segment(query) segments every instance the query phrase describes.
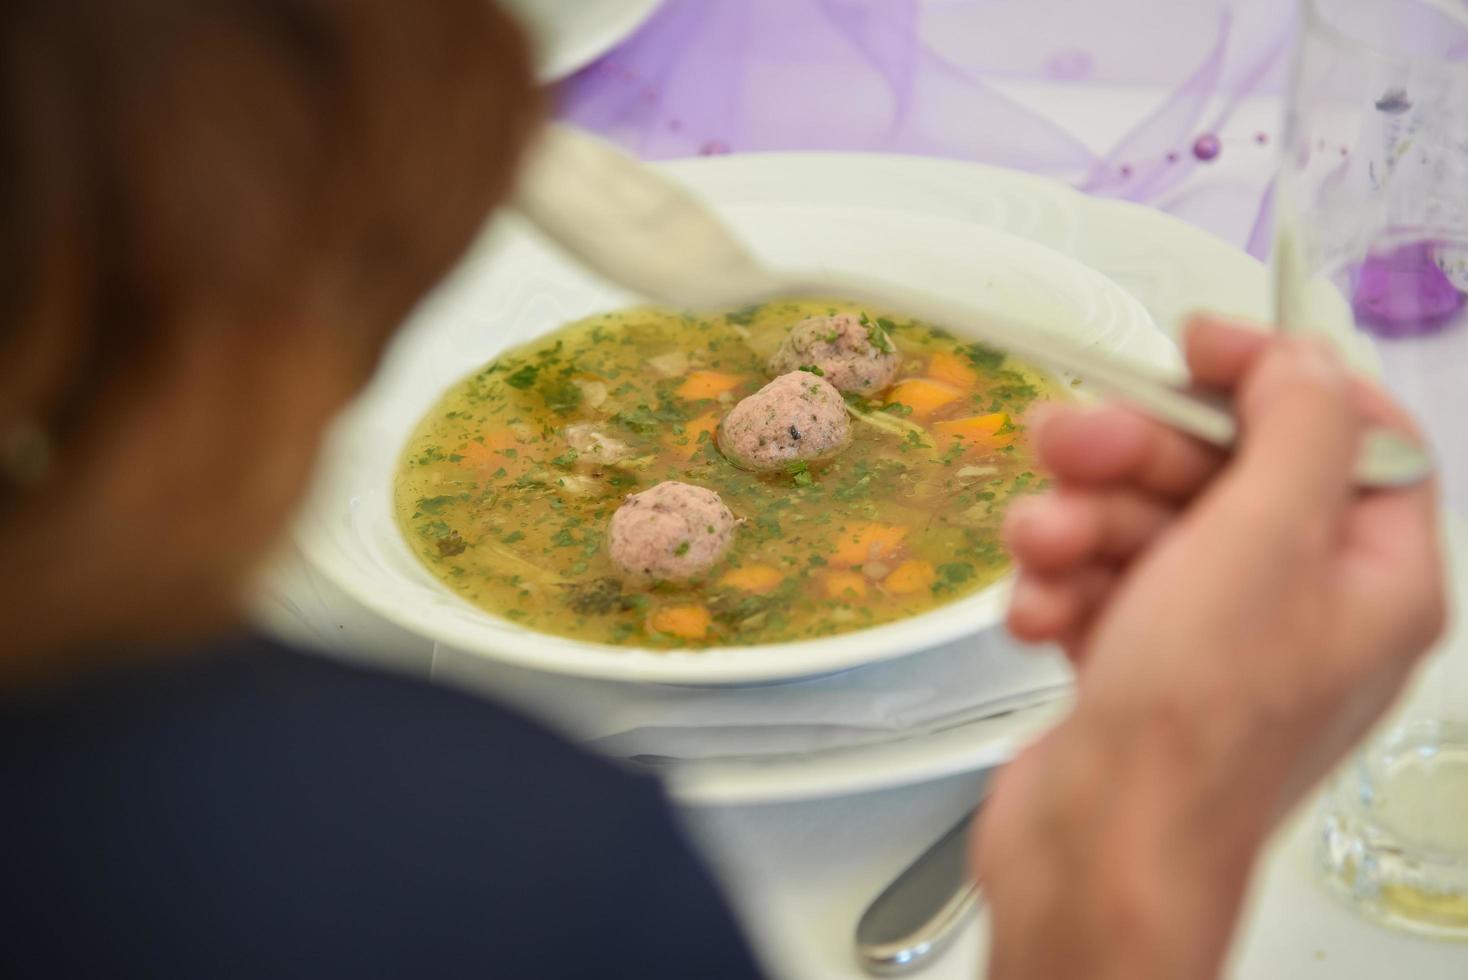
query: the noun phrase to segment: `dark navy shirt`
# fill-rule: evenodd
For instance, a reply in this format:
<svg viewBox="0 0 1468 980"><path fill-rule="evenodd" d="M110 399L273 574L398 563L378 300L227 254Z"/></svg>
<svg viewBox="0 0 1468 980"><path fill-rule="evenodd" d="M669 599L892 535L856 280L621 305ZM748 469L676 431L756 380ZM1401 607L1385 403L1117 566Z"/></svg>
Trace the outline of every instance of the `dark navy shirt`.
<svg viewBox="0 0 1468 980"><path fill-rule="evenodd" d="M753 978L759 974L725 903L681 834L657 784L582 753L523 717L461 693L292 653L264 642L242 642L182 660L131 668L20 701L0 702L0 977L308 977L643 978Z"/></svg>

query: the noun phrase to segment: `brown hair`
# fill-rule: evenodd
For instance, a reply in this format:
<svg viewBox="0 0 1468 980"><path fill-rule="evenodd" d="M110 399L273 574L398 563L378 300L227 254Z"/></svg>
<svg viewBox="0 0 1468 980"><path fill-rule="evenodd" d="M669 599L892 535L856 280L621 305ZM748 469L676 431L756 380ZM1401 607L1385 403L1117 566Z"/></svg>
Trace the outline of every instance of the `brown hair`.
<svg viewBox="0 0 1468 980"><path fill-rule="evenodd" d="M15 354L51 315L80 325L81 340L68 371L67 394L44 421L62 434L84 417L95 388L200 309L228 310L262 323L304 314L340 318L344 328L386 333L463 248L492 202L505 193L516 153L538 113L525 44L517 28L485 0L121 0L8 0L0 14L0 357Z"/></svg>

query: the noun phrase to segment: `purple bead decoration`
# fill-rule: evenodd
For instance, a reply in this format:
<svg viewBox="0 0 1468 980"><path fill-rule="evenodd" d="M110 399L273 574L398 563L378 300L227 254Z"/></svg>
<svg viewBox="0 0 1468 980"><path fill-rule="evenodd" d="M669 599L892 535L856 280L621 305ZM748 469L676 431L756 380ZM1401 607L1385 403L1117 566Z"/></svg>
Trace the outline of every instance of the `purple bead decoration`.
<svg viewBox="0 0 1468 980"><path fill-rule="evenodd" d="M1206 162L1214 160L1221 151L1221 142L1218 136L1212 133L1204 133L1195 140L1192 149L1194 157L1201 161Z"/></svg>
<svg viewBox="0 0 1468 980"><path fill-rule="evenodd" d="M1431 333L1444 327L1465 304L1465 297L1434 259L1434 243L1419 242L1404 246L1385 254L1369 256L1358 271L1352 304L1358 321L1377 335L1385 338L1406 337Z"/></svg>

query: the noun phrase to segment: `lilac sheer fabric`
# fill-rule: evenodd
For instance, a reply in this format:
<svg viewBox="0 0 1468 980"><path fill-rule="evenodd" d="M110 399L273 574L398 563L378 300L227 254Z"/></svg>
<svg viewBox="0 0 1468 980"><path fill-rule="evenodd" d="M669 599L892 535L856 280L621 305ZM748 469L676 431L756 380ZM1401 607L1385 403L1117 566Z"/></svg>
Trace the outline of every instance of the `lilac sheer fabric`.
<svg viewBox="0 0 1468 980"><path fill-rule="evenodd" d="M1226 148L1218 136L1243 99L1281 91L1293 29L1293 4L1275 0L902 0L672 0L631 40L562 85L560 97L564 117L609 136L646 158L783 149L866 150L946 156L1012 167L1066 179L1087 192L1154 204L1187 216L1188 196L1178 189L1197 169L1213 163ZM1025 84L1120 90L1144 87L1149 96L1105 148L1082 139L1013 94ZM1261 210L1246 244L1260 256L1268 249L1267 195L1261 180L1251 193Z"/></svg>

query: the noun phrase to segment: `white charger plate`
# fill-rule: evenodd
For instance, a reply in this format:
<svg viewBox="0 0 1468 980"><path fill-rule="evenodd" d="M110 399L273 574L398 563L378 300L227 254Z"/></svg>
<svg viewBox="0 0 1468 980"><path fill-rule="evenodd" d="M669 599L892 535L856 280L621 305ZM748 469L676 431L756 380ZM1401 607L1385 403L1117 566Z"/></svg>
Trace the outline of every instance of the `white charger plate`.
<svg viewBox="0 0 1468 980"><path fill-rule="evenodd" d="M599 644L540 633L471 605L429 573L404 539L394 515L391 487L403 446L420 419L454 382L504 351L585 316L636 302L578 268L515 222L506 220L485 247L475 251L396 340L370 390L334 430L324 446L322 474L296 536L310 562L355 599L392 622L460 651L534 670L616 681L701 685L756 684L833 673L939 646L999 624L1007 601L1005 582L921 615L853 633L797 642L679 651ZM883 278L963 299L980 311L1062 333L1093 349L1154 363L1173 363L1177 355L1138 301L1094 270L1045 247L967 222L857 204L806 204L795 194L780 203L726 206L694 184L750 245L774 265L815 266L851 277Z"/></svg>
<svg viewBox="0 0 1468 980"><path fill-rule="evenodd" d="M1091 199L1057 183L1020 173L952 161L874 155L768 154L681 161L665 165L668 172L729 207L791 200L834 205L853 200L892 211L946 217L1004 231L1050 246L1099 270L1137 297L1164 331L1171 331L1189 309L1212 309L1264 321L1270 312L1268 278L1261 264L1211 235L1159 212L1127 203ZM1024 710L955 732L918 737L900 737L856 749L761 759L684 764L666 773L671 791L685 805L722 805L776 803L878 790L976 770L1000 762L1055 719L1060 705ZM391 624L350 599L297 555L287 555L273 572L259 612L267 627L293 640L423 676L430 671L432 642ZM1338 318L1328 325L1350 334L1349 321Z"/></svg>
<svg viewBox="0 0 1468 980"><path fill-rule="evenodd" d="M542 82L551 82L572 74L609 50L636 31L661 5L662 0L507 0L507 7L528 26L537 47L537 72Z"/></svg>

